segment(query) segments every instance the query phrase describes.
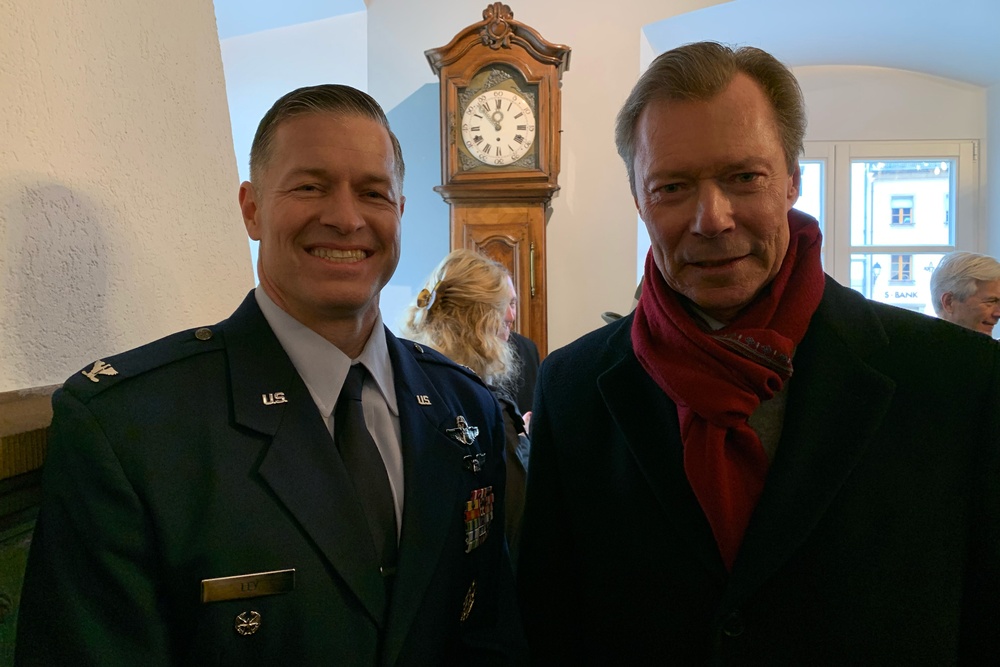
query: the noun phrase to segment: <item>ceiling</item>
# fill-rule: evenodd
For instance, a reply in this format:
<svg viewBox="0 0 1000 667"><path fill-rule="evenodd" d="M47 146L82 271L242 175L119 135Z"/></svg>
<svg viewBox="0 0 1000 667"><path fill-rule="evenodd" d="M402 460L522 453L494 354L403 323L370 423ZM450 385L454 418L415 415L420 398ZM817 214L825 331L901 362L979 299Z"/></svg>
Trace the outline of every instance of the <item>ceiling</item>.
<svg viewBox="0 0 1000 667"><path fill-rule="evenodd" d="M728 43L760 46L792 67L812 65L854 65L877 66L916 71L987 87L1000 82L1000 0L733 0L728 2L669 18L647 26L645 32L656 54L680 44L707 39Z"/></svg>
<svg viewBox="0 0 1000 667"><path fill-rule="evenodd" d="M315 21L332 17L366 10L365 0L282 0L278 2L274 0L215 0L214 4L220 40L266 30Z"/></svg>
<svg viewBox="0 0 1000 667"><path fill-rule="evenodd" d="M751 44L766 49L791 66L824 65L853 65L878 66L915 71L984 86L1000 83L1000 0L732 0L646 25L645 33L656 54L686 42L708 39L734 44ZM303 23L366 10L365 0L214 0L220 39Z"/></svg>

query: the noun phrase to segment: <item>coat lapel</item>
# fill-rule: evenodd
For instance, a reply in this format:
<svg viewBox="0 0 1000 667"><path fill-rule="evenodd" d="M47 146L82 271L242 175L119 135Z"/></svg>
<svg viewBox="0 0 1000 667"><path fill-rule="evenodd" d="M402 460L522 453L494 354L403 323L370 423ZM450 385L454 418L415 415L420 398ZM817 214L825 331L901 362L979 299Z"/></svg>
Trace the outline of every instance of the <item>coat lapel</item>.
<svg viewBox="0 0 1000 667"><path fill-rule="evenodd" d="M326 426L307 389L259 309L252 292L235 314L220 327L224 333L229 361L235 422L272 438L257 468L260 476L322 552L378 624L385 615L385 593L365 517ZM283 393L285 402L278 402L277 392ZM265 397L271 397L271 405L265 404Z"/></svg>
<svg viewBox="0 0 1000 667"><path fill-rule="evenodd" d="M828 279L823 301L810 324L809 331L796 352L782 436L760 500L749 525L734 570L727 600L737 606L782 566L806 540L874 438L892 398L895 386L892 380L875 370L866 362L888 344L879 321L863 299Z"/></svg>
<svg viewBox="0 0 1000 667"><path fill-rule="evenodd" d="M402 439L405 481L404 504L398 570L390 608L389 624L383 647L387 665L395 663L423 600L448 538L461 510L459 490L465 449L448 437L444 429L454 428L457 415L462 413L453 396L442 396L410 352L403 348L406 344L387 331L386 336L394 373ZM417 404L417 395L426 396L430 404Z"/></svg>
<svg viewBox="0 0 1000 667"><path fill-rule="evenodd" d="M703 563L711 576L724 580L726 571L707 520L688 482L684 468L676 405L655 383L645 371L631 349L630 317L608 341L609 347L621 358L598 378L598 385L608 409L645 478L664 511L665 517L699 560Z"/></svg>

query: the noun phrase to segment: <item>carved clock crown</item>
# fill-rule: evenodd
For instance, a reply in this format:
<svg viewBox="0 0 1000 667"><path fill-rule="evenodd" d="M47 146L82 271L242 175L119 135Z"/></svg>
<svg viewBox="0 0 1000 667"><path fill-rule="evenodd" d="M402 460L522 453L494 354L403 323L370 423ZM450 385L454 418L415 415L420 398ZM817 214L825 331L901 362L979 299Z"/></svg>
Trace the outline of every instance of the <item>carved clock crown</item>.
<svg viewBox="0 0 1000 667"><path fill-rule="evenodd" d="M472 46L477 43L494 50L512 48L512 43L525 49L537 60L558 68L561 77L562 72L569 69L570 47L551 43L542 38L539 33L532 28L515 20L510 6L499 2L493 2L482 11L483 20L469 26L458 33L447 46L424 51L433 71L438 74L441 68L459 58ZM463 45L461 49L455 49L459 45Z"/></svg>
<svg viewBox="0 0 1000 667"><path fill-rule="evenodd" d="M512 30L509 21L513 20L513 13L508 5L498 2L494 2L483 11L483 17L487 24L480 32L483 44L495 49L500 47L510 48L509 40Z"/></svg>

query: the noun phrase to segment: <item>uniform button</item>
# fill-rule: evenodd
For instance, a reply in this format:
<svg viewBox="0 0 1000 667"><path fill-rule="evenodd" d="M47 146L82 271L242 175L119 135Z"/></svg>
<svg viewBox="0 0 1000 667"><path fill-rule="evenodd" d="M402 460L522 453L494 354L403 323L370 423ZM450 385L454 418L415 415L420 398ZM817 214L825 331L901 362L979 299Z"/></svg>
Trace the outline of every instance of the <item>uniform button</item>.
<svg viewBox="0 0 1000 667"><path fill-rule="evenodd" d="M416 343L414 343L414 349L419 353L423 354L424 350L420 344Z"/></svg>
<svg viewBox="0 0 1000 667"><path fill-rule="evenodd" d="M213 336L212 330L206 327L203 327L196 330L194 335L198 340L205 341L210 340Z"/></svg>
<svg viewBox="0 0 1000 667"><path fill-rule="evenodd" d="M237 633L243 636L248 636L257 632L262 622L260 613L254 610L250 610L242 613L237 616L234 623L234 627Z"/></svg>
<svg viewBox="0 0 1000 667"><path fill-rule="evenodd" d="M733 611L726 619L723 624L722 629L723 633L728 637L739 637L743 633L745 628L741 613L738 611Z"/></svg>

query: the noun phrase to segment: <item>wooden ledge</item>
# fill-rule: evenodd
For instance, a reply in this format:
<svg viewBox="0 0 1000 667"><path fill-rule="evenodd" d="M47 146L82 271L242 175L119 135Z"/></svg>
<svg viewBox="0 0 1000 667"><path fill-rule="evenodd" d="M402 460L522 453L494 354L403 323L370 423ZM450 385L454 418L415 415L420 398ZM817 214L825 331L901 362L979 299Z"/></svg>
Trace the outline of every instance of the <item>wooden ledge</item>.
<svg viewBox="0 0 1000 667"><path fill-rule="evenodd" d="M36 470L40 468L44 459L47 437L47 429L52 419L51 396L60 385L46 386L0 393L0 480Z"/></svg>

